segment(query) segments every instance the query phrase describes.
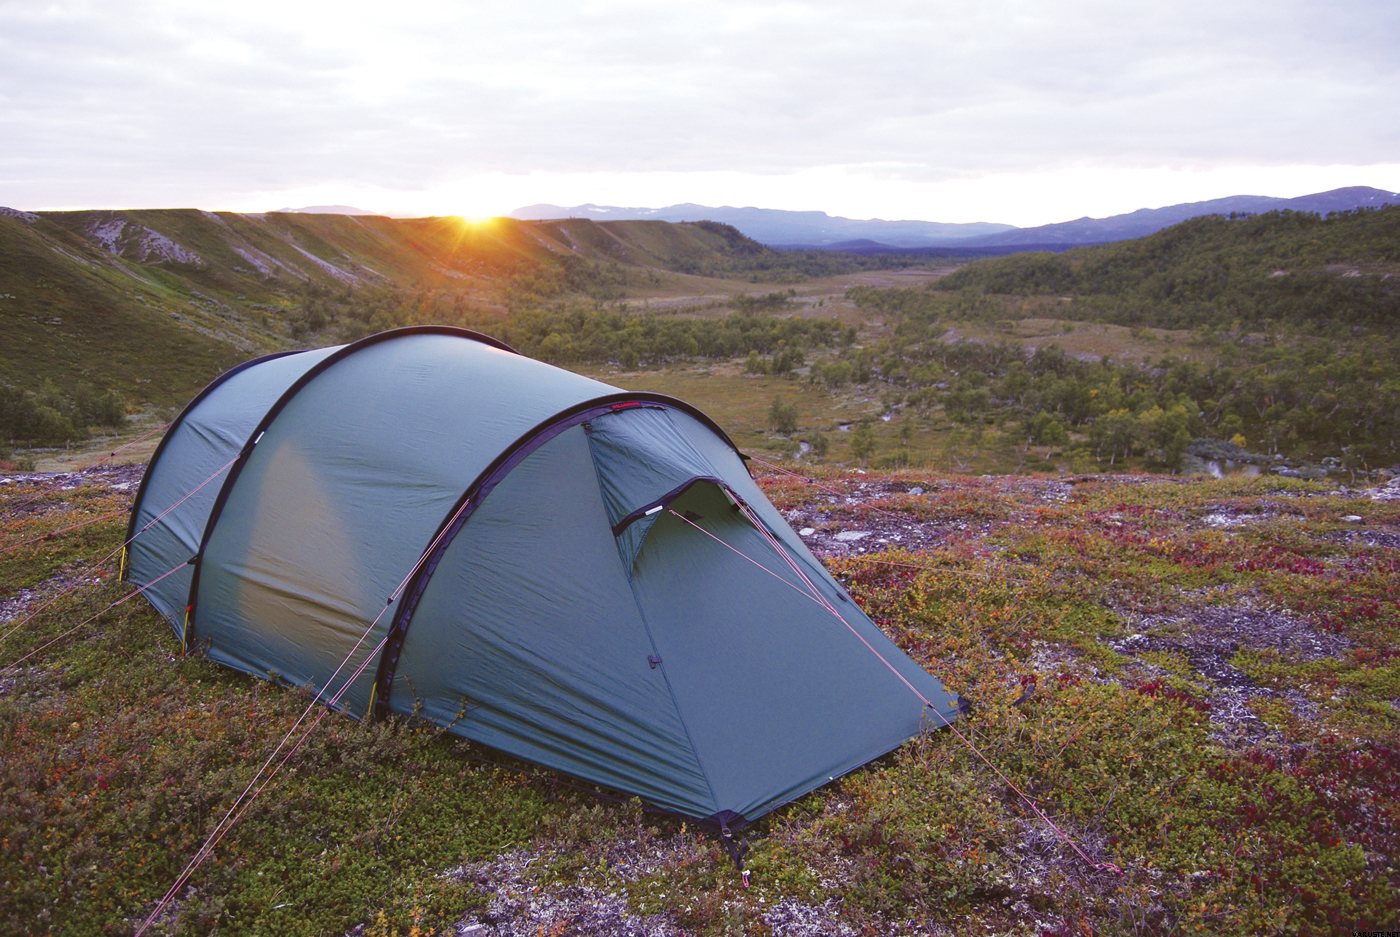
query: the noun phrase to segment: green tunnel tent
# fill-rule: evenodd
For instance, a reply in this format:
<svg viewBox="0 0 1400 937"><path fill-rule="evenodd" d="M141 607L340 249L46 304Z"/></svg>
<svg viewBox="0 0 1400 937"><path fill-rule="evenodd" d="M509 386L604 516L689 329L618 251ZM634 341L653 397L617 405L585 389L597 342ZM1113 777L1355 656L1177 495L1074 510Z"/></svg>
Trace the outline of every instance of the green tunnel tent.
<svg viewBox="0 0 1400 937"><path fill-rule="evenodd" d="M345 660L375 656L337 705L355 717L413 713L478 742L690 817L738 827L956 717L958 702L864 616L762 495L730 439L702 413L668 396L632 393L529 359L484 336L458 329L426 327L385 332L348 345L260 358L228 372L197 396L168 430L149 465L131 513L126 571L185 644L230 667L297 687L322 688Z"/></svg>

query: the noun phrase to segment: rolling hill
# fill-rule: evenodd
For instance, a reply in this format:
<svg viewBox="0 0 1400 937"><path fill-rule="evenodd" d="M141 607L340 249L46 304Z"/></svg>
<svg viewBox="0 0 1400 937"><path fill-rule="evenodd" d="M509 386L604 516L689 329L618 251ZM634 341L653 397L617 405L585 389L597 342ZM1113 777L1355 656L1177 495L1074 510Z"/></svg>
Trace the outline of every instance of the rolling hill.
<svg viewBox="0 0 1400 937"><path fill-rule="evenodd" d="M1344 323L1392 329L1400 310L1396 277L1400 272L1400 205L1327 215L1289 211L1230 218L1218 215L1194 218L1141 238L1058 253L1024 253L970 264L938 283L940 289L1026 296L1044 294L1131 299L1131 313L1125 316L1123 302L1114 303L1113 321L1159 326L1192 325L1234 317L1256 322L1285 320L1322 326Z"/></svg>
<svg viewBox="0 0 1400 937"><path fill-rule="evenodd" d="M603 280L656 275L656 271L706 272L789 261L722 225L634 221L600 224L585 220L526 222L504 219L473 225L454 218L395 219L379 216L272 213L256 215L183 210L26 212L0 211L0 383L31 389L47 379L62 384L80 381L120 392L130 400L169 403L182 399L220 370L258 353L294 344L286 316L308 296L379 290L451 291L486 309L500 306L507 291L525 282L537 294L584 288Z"/></svg>
<svg viewBox="0 0 1400 937"><path fill-rule="evenodd" d="M946 276L917 270L927 288L895 288L901 279L861 273L796 282L825 263L882 264L888 260L774 251L717 222L499 220L475 225L456 219L302 214L230 215L185 210L0 214L0 387L35 392L24 412L38 414L48 387L94 408L110 389L126 404L179 405L220 370L264 351L309 344L331 344L394 326L434 322L480 328L557 365L651 371L715 361L736 370L734 382L707 380L698 390L725 413L754 389L746 380L759 372L778 382L801 370L808 397L816 384L846 400L875 399L912 408L899 422L881 423L888 458L925 458L969 420L991 421L1010 440L1049 408L1085 460L1156 452L1146 424L1181 405L1189 434L1245 437L1299 456L1388 465L1394 462L1393 328L1400 311L1400 206L1322 215L1295 212L1192 219L1142 239L1055 254L1030 252L968 264ZM1025 347L1064 342L1063 359L1035 358L1028 377L996 343L1005 338ZM1113 447L1099 438L1113 409L1127 409L1137 426ZM65 439L65 434L10 420L13 440ZM1159 358L1190 344L1190 367L1165 366ZM1172 348L1130 331L1177 330ZM808 413L814 439L830 414ZM1038 337L1020 341L1020 320ZM1122 391L1092 393L1106 381ZM746 425L761 433L763 414ZM771 292L748 295L758 281Z"/></svg>

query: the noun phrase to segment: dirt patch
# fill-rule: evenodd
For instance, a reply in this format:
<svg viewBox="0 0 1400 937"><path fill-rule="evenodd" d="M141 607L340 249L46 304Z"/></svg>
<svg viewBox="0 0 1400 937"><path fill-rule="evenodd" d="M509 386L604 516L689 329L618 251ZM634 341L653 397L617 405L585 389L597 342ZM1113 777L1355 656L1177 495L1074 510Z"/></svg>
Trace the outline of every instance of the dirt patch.
<svg viewBox="0 0 1400 937"><path fill-rule="evenodd" d="M540 856L514 851L490 861L460 867L448 874L459 880L473 883L479 890L491 896L486 911L466 916L454 926L454 933L461 937L533 937L543 934L565 934L602 937L625 934L629 937L671 937L682 932L662 915L636 915L629 910L625 897L593 887L578 884L543 886L532 878L528 869Z"/></svg>
<svg viewBox="0 0 1400 937"><path fill-rule="evenodd" d="M775 937L855 937L856 931L840 920L840 903L834 899L817 906L804 904L792 899L783 899L763 914L763 920Z"/></svg>
<svg viewBox="0 0 1400 937"><path fill-rule="evenodd" d="M670 937L688 932L668 914L639 914L631 910L625 893L627 884L702 860L707 850L704 840L691 834L679 834L663 838L638 837L609 845L600 863L607 868L600 881L563 883L549 880L543 869L559 856L544 850L510 852L488 861L466 864L445 872L443 876L473 885L487 903L485 909L468 914L455 924L452 933L458 937L537 937L542 934L648 937ZM775 937L855 937L857 931L842 920L842 904L838 898L815 905L784 897L762 913L763 920ZM363 933L364 925L351 931L349 937Z"/></svg>
<svg viewBox="0 0 1400 937"><path fill-rule="evenodd" d="M54 493L68 493L90 488L102 492L128 492L133 498L145 469L142 465L103 465L76 472L16 474L0 477L0 519L13 519L69 510L72 506L67 497L54 497ZM56 596L84 585L98 585L104 580L82 564L75 564L36 585L0 597L0 635L4 633L39 606Z"/></svg>
<svg viewBox="0 0 1400 937"><path fill-rule="evenodd" d="M135 492L145 471L145 465L138 464L100 465L74 472L40 472L18 473L0 476L0 494L6 494L9 499L2 510L8 515L22 508L30 498L37 498L45 492L60 491L71 491L90 485L102 490Z"/></svg>
<svg viewBox="0 0 1400 937"><path fill-rule="evenodd" d="M1400 476L1396 476L1384 484L1360 493L1374 501L1387 502L1400 500Z"/></svg>
<svg viewBox="0 0 1400 937"><path fill-rule="evenodd" d="M1359 544L1368 547L1400 550L1400 532L1392 528L1361 528L1361 529L1337 531L1327 535L1323 539L1346 545Z"/></svg>
<svg viewBox="0 0 1400 937"><path fill-rule="evenodd" d="M1108 641L1108 646L1154 671L1159 670L1140 658L1148 652L1168 652L1184 657L1196 677L1209 688L1208 700L1214 738L1229 745L1250 745L1270 738L1270 730L1251 708L1252 701L1263 698L1284 699L1301 719L1316 717L1316 708L1301 692L1263 688L1231 662L1239 650L1272 651L1289 660L1308 661L1339 656L1353 645L1341 636L1319 630L1302 618L1247 602L1230 606L1196 606L1169 616L1150 616L1140 619L1129 636Z"/></svg>
<svg viewBox="0 0 1400 937"><path fill-rule="evenodd" d="M839 556L878 551L896 547L913 550L936 548L956 539L987 536L998 527L1021 517L1004 502L1009 494L1019 502L1058 503L1068 500L1074 486L1055 479L978 479L983 485L982 500L966 501L967 486L933 482L924 484L883 481L856 482L846 492L824 485L802 505L783 511L784 518L817 556Z"/></svg>
<svg viewBox="0 0 1400 937"><path fill-rule="evenodd" d="M87 585L97 586L103 582L102 577L91 575L78 576L70 573L62 573L49 579L32 589L22 589L12 595L0 600L0 634L5 634L12 628L16 627L14 623L30 614L31 610L59 595Z"/></svg>

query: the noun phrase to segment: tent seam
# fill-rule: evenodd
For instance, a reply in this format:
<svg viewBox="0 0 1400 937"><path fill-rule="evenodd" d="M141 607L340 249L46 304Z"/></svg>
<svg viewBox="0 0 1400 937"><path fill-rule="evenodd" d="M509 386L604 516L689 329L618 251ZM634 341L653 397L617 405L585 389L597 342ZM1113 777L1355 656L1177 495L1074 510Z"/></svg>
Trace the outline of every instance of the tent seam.
<svg viewBox="0 0 1400 937"><path fill-rule="evenodd" d="M235 489L244 468L265 433L302 390L336 364L369 346L413 335L433 334L450 336L474 341L514 354L520 354L510 346L498 340L471 330L448 326L410 326L371 335L343 346L316 363L290 385L270 406L254 427L224 481L212 506L198 547L187 600L188 625L183 640L187 652L190 633L197 627L198 595L206 552L212 540L224 508Z"/></svg>
<svg viewBox="0 0 1400 937"><path fill-rule="evenodd" d="M630 568L624 567L621 554L614 550L616 561L625 580L654 658L660 662L658 666L679 725L685 734L686 742L704 781L715 813L722 809L710 777L680 705L666 669L650 623L638 595ZM600 503L606 505L606 495L603 489L602 475L591 434L585 434L591 463L594 469L595 481L598 487ZM604 517L607 513L604 506Z"/></svg>
<svg viewBox="0 0 1400 937"><path fill-rule="evenodd" d="M592 398L554 414L523 434L503 450L500 456L474 479L442 524L457 528L446 532L446 537L420 574L407 586L398 610L389 625L389 642L385 647L381 664L392 660L387 671L382 667L376 672L375 687L383 687L378 696L379 713L369 712L366 717L373 718L388 714L398 660L419 601L438 564L476 507L454 522L463 503L470 499L481 500L526 456L575 425L580 425L598 417L640 407L655 408L668 413L673 410L685 413L709 428L733 450L738 451L727 435L703 413L683 401L656 393L619 391L618 393ZM589 451L597 479L597 467L590 442ZM630 572L624 567L624 573L630 581ZM440 525L439 536L446 529ZM700 461L709 462L701 455Z"/></svg>
<svg viewBox="0 0 1400 937"><path fill-rule="evenodd" d="M134 539L135 526L151 480L154 476L161 459L177 431L185 427L187 419L216 390L235 375L263 363L298 353L290 350L261 356L244 362L223 372L206 385L196 396L189 401L167 428L148 461L148 468L143 474L133 501L126 532L126 541ZM125 581L128 570L124 569L119 579Z"/></svg>

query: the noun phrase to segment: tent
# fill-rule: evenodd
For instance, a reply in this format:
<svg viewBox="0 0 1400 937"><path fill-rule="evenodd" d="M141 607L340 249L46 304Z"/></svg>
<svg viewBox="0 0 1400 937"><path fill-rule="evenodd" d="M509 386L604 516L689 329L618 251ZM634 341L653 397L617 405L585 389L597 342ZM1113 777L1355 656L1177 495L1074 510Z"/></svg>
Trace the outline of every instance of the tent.
<svg viewBox="0 0 1400 937"><path fill-rule="evenodd" d="M491 339L459 328L417 327L381 333L348 345L258 358L224 374L195 398L166 432L148 467L131 513L125 570L187 647L249 674L316 691L373 657L335 705L355 717L410 714L446 726L456 734L684 815L736 828L956 717L957 701L878 630L808 551L756 486L733 442L703 413L666 395L627 392L525 357Z"/></svg>

